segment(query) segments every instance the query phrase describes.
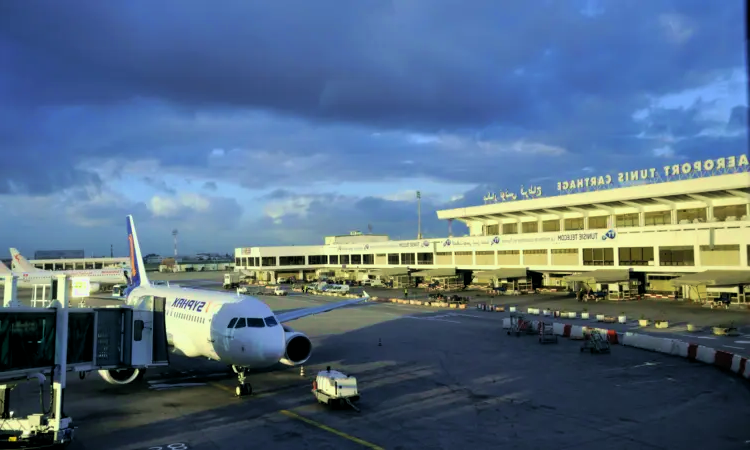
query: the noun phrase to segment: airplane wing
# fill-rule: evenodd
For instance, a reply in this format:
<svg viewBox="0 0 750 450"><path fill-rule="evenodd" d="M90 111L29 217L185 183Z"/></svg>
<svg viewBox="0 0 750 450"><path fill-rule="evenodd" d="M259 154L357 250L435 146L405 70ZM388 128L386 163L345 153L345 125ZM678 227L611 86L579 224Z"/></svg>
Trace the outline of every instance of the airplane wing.
<svg viewBox="0 0 750 450"><path fill-rule="evenodd" d="M365 292L363 292L364 296L360 298L331 303L327 303L322 305L309 308L304 308L288 312L281 313L275 316L280 323L284 323L317 314L331 311L346 306L360 303L368 300L371 297Z"/></svg>

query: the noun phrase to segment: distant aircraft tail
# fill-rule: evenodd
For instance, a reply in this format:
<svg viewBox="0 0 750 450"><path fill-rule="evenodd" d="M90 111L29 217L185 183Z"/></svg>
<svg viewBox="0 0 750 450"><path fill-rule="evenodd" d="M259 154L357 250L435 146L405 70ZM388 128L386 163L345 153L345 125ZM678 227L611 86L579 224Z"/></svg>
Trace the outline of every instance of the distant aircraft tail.
<svg viewBox="0 0 750 450"><path fill-rule="evenodd" d="M145 269L145 266L143 261L135 226L132 216L128 214L126 221L128 236L128 244L130 255L130 262L131 266L129 287L126 292L126 296L132 289L142 285L150 285Z"/></svg>
<svg viewBox="0 0 750 450"><path fill-rule="evenodd" d="M1 261L0 262L0 275L5 275L10 274L12 273L10 269Z"/></svg>
<svg viewBox="0 0 750 450"><path fill-rule="evenodd" d="M28 272L31 271L37 271L38 269L33 266L28 260L22 256L16 248L10 248L10 252L13 259L20 270Z"/></svg>

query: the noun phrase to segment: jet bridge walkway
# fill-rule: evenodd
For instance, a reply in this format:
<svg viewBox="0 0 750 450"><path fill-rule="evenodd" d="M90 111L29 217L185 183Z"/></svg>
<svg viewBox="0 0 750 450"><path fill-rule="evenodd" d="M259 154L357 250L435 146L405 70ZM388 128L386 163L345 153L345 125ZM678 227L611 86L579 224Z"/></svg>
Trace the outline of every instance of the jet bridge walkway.
<svg viewBox="0 0 750 450"><path fill-rule="evenodd" d="M37 448L70 442L73 438L72 419L63 415L62 406L67 372L74 371L82 374L95 370L154 367L169 364L164 313L166 301L162 298L143 297L138 305L103 308L68 308L67 276L58 276L58 299L48 308L21 307L16 298L17 277L9 275L5 278L4 306L0 309L0 448L26 448L31 445ZM11 390L19 384L31 380L38 380L44 409L44 384L49 379L53 399L47 410L22 418L13 417L11 409Z"/></svg>

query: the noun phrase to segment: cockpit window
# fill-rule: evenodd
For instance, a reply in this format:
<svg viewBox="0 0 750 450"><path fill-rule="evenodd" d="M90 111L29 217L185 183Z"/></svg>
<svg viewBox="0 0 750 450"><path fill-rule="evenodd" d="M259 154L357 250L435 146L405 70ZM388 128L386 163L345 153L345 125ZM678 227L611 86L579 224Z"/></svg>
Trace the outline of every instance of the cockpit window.
<svg viewBox="0 0 750 450"><path fill-rule="evenodd" d="M238 319L237 318L233 318L229 323L227 328L233 328L236 323Z"/></svg>
<svg viewBox="0 0 750 450"><path fill-rule="evenodd" d="M247 326L250 327L257 328L261 328L265 327L265 324L263 319L259 318L248 318L246 319L247 323Z"/></svg>
<svg viewBox="0 0 750 450"><path fill-rule="evenodd" d="M270 316L264 319L266 324L268 327L272 327L278 325L278 323L274 316Z"/></svg>
<svg viewBox="0 0 750 450"><path fill-rule="evenodd" d="M247 325L246 324L245 318L239 318L236 323L235 328L243 328Z"/></svg>

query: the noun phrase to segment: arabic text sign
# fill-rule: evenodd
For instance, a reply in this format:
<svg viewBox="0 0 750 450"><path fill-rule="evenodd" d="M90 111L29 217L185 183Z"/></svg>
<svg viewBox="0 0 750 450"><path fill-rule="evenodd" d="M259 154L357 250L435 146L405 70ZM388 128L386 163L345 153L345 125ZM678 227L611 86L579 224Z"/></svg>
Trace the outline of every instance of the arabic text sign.
<svg viewBox="0 0 750 450"><path fill-rule="evenodd" d="M83 297L87 297L90 295L91 291L90 281L88 277L75 277L71 279L72 292L71 294L73 298Z"/></svg>
<svg viewBox="0 0 750 450"><path fill-rule="evenodd" d="M750 165L747 154L742 154L738 156L731 156L663 166L661 169L652 168L621 172L614 176L609 174L562 181L557 183L558 192L581 191L592 189L600 189L612 187L615 181L620 184L633 183L651 183L661 181L670 181L686 177L697 177L750 171Z"/></svg>
<svg viewBox="0 0 750 450"><path fill-rule="evenodd" d="M501 202L518 200L518 195L514 192L503 191L495 193L490 192L483 197L484 203L494 203ZM520 189L520 195L522 199L527 199L542 197L542 186L531 186L526 188L522 185Z"/></svg>

